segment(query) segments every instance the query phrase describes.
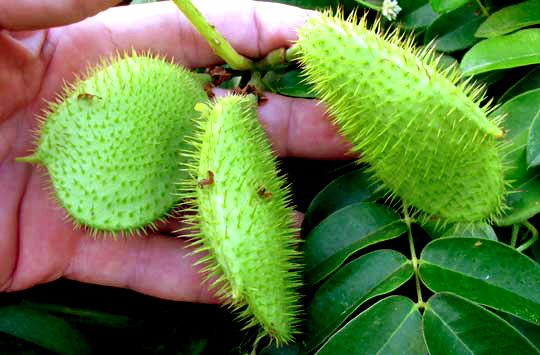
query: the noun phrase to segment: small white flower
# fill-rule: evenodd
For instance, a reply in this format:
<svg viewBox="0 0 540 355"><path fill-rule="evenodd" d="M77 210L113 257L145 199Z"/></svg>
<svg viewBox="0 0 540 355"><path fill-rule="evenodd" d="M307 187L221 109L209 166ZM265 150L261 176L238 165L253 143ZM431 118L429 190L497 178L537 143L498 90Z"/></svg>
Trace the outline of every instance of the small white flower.
<svg viewBox="0 0 540 355"><path fill-rule="evenodd" d="M401 10L401 8L398 3L397 0L384 0L383 2L382 9L382 13L387 19L391 21L395 19Z"/></svg>

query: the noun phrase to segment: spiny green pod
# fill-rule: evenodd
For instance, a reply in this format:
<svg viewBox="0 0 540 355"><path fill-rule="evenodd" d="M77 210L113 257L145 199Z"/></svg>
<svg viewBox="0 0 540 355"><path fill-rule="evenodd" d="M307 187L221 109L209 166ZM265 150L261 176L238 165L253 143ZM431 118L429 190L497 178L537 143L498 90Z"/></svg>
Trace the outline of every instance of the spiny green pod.
<svg viewBox="0 0 540 355"><path fill-rule="evenodd" d="M460 73L452 68L441 71L437 68L438 59L432 48L416 49L412 47L412 36L404 40L397 30L384 35L377 24L369 30L365 16L357 23L355 18L345 20L340 16L325 13L311 18L299 30L298 46L306 80L313 85L315 91L325 104L341 132L354 146L353 151L361 153L361 161L369 163L376 178L382 181L391 196L401 198L406 205L413 206L421 218L436 217L448 221L464 221L489 220L502 209L505 188L500 139L504 134L495 120L487 118L490 107L478 105L483 100L482 89L466 82L460 84Z"/></svg>
<svg viewBox="0 0 540 355"><path fill-rule="evenodd" d="M203 271L206 275L207 281L213 279L211 285L223 302L239 311L239 318L246 320L246 327L260 326L260 337L269 336L278 343L290 342L296 332L299 296L295 290L299 286L298 253L295 248L293 209L289 205L289 190L283 178L278 176L275 156L256 117L256 101L254 97L229 96L219 99L209 107L199 106L202 113L193 142L193 151L188 154L190 163L187 168L193 179L184 183L182 196L196 207L189 224L198 227L193 236L197 247L195 253L208 253L197 262L206 265Z"/></svg>
<svg viewBox="0 0 540 355"><path fill-rule="evenodd" d="M179 170L181 152L186 146L184 137L191 134L194 128L193 119L197 114L194 108L196 104L209 100L202 87L186 69L149 54L118 57L109 62L103 61L99 67L90 70L86 78L66 87L56 103L51 103L37 131L37 149L32 155L17 160L38 163L47 168L54 189L54 196L67 211L76 226L85 225L95 234L100 231L109 234L139 232L146 226L153 227L155 222L166 217L178 203L177 182L187 177L186 173Z"/></svg>

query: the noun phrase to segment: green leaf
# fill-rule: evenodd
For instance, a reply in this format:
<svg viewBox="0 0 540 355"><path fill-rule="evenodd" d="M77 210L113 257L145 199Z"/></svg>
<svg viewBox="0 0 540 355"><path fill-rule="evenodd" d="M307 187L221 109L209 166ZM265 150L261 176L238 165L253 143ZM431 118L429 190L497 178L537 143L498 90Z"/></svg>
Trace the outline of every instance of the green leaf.
<svg viewBox="0 0 540 355"><path fill-rule="evenodd" d="M398 213L386 206L372 203L356 203L338 210L329 216L311 230L303 244L306 284L315 284L334 271L353 253L363 248L376 243L398 237L406 231L406 225L402 222Z"/></svg>
<svg viewBox="0 0 540 355"><path fill-rule="evenodd" d="M303 82L303 78L299 69L295 69L284 73L280 73L273 71L267 73L263 78L264 84L272 91L279 94L296 97L309 98L313 98L317 97L313 93L310 86Z"/></svg>
<svg viewBox="0 0 540 355"><path fill-rule="evenodd" d="M497 236L491 226L485 222L467 223L451 223L447 225L441 226L440 223L433 221L428 221L423 223L422 222L422 227L429 235L432 239L444 237L471 237L484 238L493 240L497 240Z"/></svg>
<svg viewBox="0 0 540 355"><path fill-rule="evenodd" d="M478 84L483 85L487 87L489 87L503 79L508 73L509 70L495 70L493 71L487 72L476 75L473 76L473 80Z"/></svg>
<svg viewBox="0 0 540 355"><path fill-rule="evenodd" d="M530 0L503 8L490 15L481 25L475 34L476 37L494 37L506 34L517 30L526 27L540 23L540 8L538 0Z"/></svg>
<svg viewBox="0 0 540 355"><path fill-rule="evenodd" d="M364 7L376 10L381 10L383 2L383 0L354 0L358 3L364 6Z"/></svg>
<svg viewBox="0 0 540 355"><path fill-rule="evenodd" d="M531 125L534 118L540 109L540 89L536 89L524 93L513 98L501 106L490 115L491 117L504 116L503 126L505 131L505 139L512 141L520 141L519 137L523 136L527 137Z"/></svg>
<svg viewBox="0 0 540 355"><path fill-rule="evenodd" d="M527 159L529 167L540 166L540 108L534 117L529 130L527 150Z"/></svg>
<svg viewBox="0 0 540 355"><path fill-rule="evenodd" d="M480 306L465 299L449 293L438 293L431 297L426 304L423 323L426 342L431 355L462 354L539 354L538 349L526 338L522 335L505 320Z"/></svg>
<svg viewBox="0 0 540 355"><path fill-rule="evenodd" d="M20 338L43 347L59 354L91 354L91 348L89 341L82 334L63 319L43 312L17 305L6 305L0 307L0 331Z"/></svg>
<svg viewBox="0 0 540 355"><path fill-rule="evenodd" d="M448 291L498 310L512 314L518 317L540 325L540 265L528 257L503 243L479 238L441 238L430 242L421 253L419 272L421 278L427 287L436 292Z"/></svg>
<svg viewBox="0 0 540 355"><path fill-rule="evenodd" d="M402 254L393 250L378 250L367 254L345 265L323 283L316 291L306 308L305 345L307 351L316 347L332 334L362 303L371 298L392 291L410 279L413 274L413 269L410 261Z"/></svg>
<svg viewBox="0 0 540 355"><path fill-rule="evenodd" d="M442 71L443 70L447 69L453 66L455 70L459 70L459 64L457 60L453 57L449 55L445 54L444 54L440 56L440 60L437 64L437 68Z"/></svg>
<svg viewBox="0 0 540 355"><path fill-rule="evenodd" d="M505 103L493 112L489 117L505 117L502 125L506 133L504 138L508 143L505 149L504 161L508 168L505 172L505 178L508 180L515 180L514 185L521 184L531 178L534 173L528 166L526 153L529 131L533 120L540 110L540 89L529 91L515 97Z"/></svg>
<svg viewBox="0 0 540 355"><path fill-rule="evenodd" d="M64 319L75 319L79 322L91 324L96 324L109 327L122 328L131 327L136 321L131 317L124 315L116 314L92 309L72 307L63 304L34 302L27 300L22 300L21 305L28 308L31 308L38 311L59 315Z"/></svg>
<svg viewBox="0 0 540 355"><path fill-rule="evenodd" d="M514 97L527 91L528 91L540 88L540 66L536 66L533 70L530 71L504 93L498 101L499 104L503 103Z"/></svg>
<svg viewBox="0 0 540 355"><path fill-rule="evenodd" d="M463 5L467 4L469 0L430 0L431 4L435 12L439 13L443 13L451 11L463 6Z"/></svg>
<svg viewBox="0 0 540 355"><path fill-rule="evenodd" d="M533 258L536 262L540 264L540 242L536 242L531 246L530 250Z"/></svg>
<svg viewBox="0 0 540 355"><path fill-rule="evenodd" d="M532 217L538 213L540 213L540 175L534 177L510 191L506 199L506 204L508 208L503 215L496 220L497 225L502 226L506 226L522 222Z"/></svg>
<svg viewBox="0 0 540 355"><path fill-rule="evenodd" d="M504 314L505 318L507 318L510 324L515 328L523 335L529 339L530 342L534 344L537 349L540 349L540 326L522 320L509 314Z"/></svg>
<svg viewBox="0 0 540 355"><path fill-rule="evenodd" d="M425 230L432 239L443 237L473 237L484 238L494 240L498 239L495 232L491 226L485 222L467 223L451 223L441 226L441 223L436 221L428 221L422 223L421 227Z"/></svg>
<svg viewBox="0 0 540 355"><path fill-rule="evenodd" d="M400 0L402 1L398 1L401 8L401 10L398 16L398 17L413 11L427 4L429 4L429 0Z"/></svg>
<svg viewBox="0 0 540 355"><path fill-rule="evenodd" d="M317 194L310 204L304 216L302 227L302 234L305 235L317 224L330 214L348 205L358 202L368 202L375 201L380 198L382 194L376 192L381 183L374 183L371 178L371 175L367 173L365 167L345 174L332 181L322 190Z"/></svg>
<svg viewBox="0 0 540 355"><path fill-rule="evenodd" d="M482 16L477 13L478 7L475 5L471 6L466 6L440 16L427 28L424 38L424 45L435 39L435 48L440 51L451 52L467 48L479 41L473 34L483 20Z"/></svg>
<svg viewBox="0 0 540 355"><path fill-rule="evenodd" d="M440 15L434 12L430 4L427 3L413 10L408 12L402 11L398 17L401 27L407 29L414 29L418 30L426 27L433 23Z"/></svg>
<svg viewBox="0 0 540 355"><path fill-rule="evenodd" d="M394 295L386 298L378 302L357 316L333 336L319 351L316 355L357 354L386 354L415 355L428 354L425 342L422 335L422 320L416 305L409 298Z"/></svg>
<svg viewBox="0 0 540 355"><path fill-rule="evenodd" d="M490 38L482 41L473 46L463 57L461 64L461 68L465 75L472 75L499 69L504 69L527 65L540 63L540 29L535 28L531 29L526 29L504 36Z"/></svg>
<svg viewBox="0 0 540 355"><path fill-rule="evenodd" d="M478 222L476 223L456 223L450 226L450 228L443 233L440 237L471 237L484 238L492 240L497 240L497 236L495 232L492 227L488 224L484 222Z"/></svg>

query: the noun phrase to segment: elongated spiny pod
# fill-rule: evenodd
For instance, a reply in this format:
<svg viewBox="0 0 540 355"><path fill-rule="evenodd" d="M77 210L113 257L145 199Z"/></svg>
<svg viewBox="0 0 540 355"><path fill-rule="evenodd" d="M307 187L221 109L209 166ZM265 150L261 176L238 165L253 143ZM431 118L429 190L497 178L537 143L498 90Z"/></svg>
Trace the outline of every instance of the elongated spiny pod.
<svg viewBox="0 0 540 355"><path fill-rule="evenodd" d="M460 83L460 74L454 69L439 71L433 49L413 49L411 36L404 41L397 31L384 35L377 24L370 30L366 24L366 18L345 20L340 16L325 13L311 18L299 30L298 46L305 77L325 104L342 134L354 144L353 150L361 153L361 160L370 164L375 177L383 182L392 197L399 197L408 205L412 205L421 217L438 217L448 221L470 221L491 219L502 208L505 189L501 151L498 141L504 134L495 120L487 118L488 106L479 106L483 98L481 89L467 83Z"/></svg>
<svg viewBox="0 0 540 355"><path fill-rule="evenodd" d="M275 157L263 130L256 117L256 100L253 96L244 97L235 95L219 99L209 107L200 105L202 116L198 122L199 129L193 140L194 151L188 154L188 169L193 179L184 184L182 196L195 205L196 214L192 215L190 224L197 226L198 231L194 233L196 253L204 252L208 254L200 259L199 263L206 263L204 270L208 279L214 279L212 286L223 301L238 309L240 318L247 320L247 326L261 326L261 336L267 335L279 343L289 342L296 332L299 296L295 290L299 284L298 253L295 249L293 210L289 205L289 190L282 177L278 177Z"/></svg>
<svg viewBox="0 0 540 355"><path fill-rule="evenodd" d="M93 233L102 232L109 234L137 232L163 218L177 206L176 183L187 176L179 167L181 156L180 151L186 147L184 137L191 134L194 128L193 119L197 114L194 109L195 105L208 99L200 83L196 82L187 70L150 54L140 55L134 53L130 56L119 56L110 62L104 60L99 67L90 70L86 78L66 87L56 103L51 103L37 133L37 149L32 155L17 160L39 163L47 167L54 190L54 196L77 225L86 225Z"/></svg>

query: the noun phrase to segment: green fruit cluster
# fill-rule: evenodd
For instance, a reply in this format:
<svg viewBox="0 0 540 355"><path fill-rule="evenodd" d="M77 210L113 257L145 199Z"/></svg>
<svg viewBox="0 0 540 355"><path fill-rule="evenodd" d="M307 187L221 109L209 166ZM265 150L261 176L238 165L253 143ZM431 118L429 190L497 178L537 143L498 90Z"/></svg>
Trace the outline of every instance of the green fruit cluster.
<svg viewBox="0 0 540 355"><path fill-rule="evenodd" d="M183 200L190 200L196 207L197 214L187 219L198 231L192 234L196 251L208 253L198 262L207 264L203 271L217 289L216 294L226 303L239 310L239 317L247 320L246 326L260 326L260 337L268 336L280 343L290 341L296 332L299 297L295 290L299 283L298 253L295 249L293 209L289 206L289 190L283 178L279 177L274 154L256 117L256 99L234 96L217 100L210 108L203 105L208 99L202 85L185 69L149 55L118 58L91 71L87 77L66 88L60 102L51 104L38 132L37 149L33 154L17 160L42 164L49 171L56 198L76 224L86 226L94 233L132 233L148 227L163 218ZM201 116L194 109L198 105L205 107Z"/></svg>
<svg viewBox="0 0 540 355"><path fill-rule="evenodd" d="M413 206L422 218L436 217L451 222L489 220L502 208L505 186L500 145L497 140L504 135L496 121L486 117L490 107L478 105L483 99L480 89L466 83L460 83L460 74L451 68L444 71L437 70L438 60L432 49L413 49L412 38L404 41L397 31L385 35L379 31L368 28L365 16L357 24L355 19L345 20L340 16L324 13L309 19L299 31L298 46L306 80L313 85L315 91L325 104L342 134L354 144L353 150L361 154L360 161L369 163L376 178L382 181L392 197L399 197L407 205Z"/></svg>

